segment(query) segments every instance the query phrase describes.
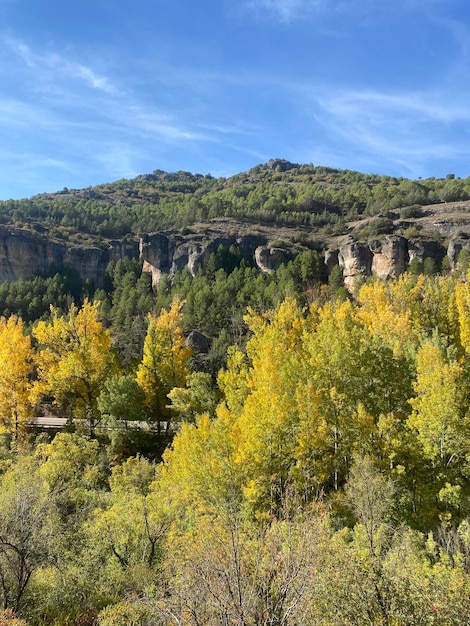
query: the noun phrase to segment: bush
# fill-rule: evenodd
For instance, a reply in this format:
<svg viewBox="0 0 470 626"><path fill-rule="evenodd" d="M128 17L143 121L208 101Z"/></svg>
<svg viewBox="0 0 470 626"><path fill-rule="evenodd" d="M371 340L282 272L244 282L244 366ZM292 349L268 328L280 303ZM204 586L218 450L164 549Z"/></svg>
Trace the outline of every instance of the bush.
<svg viewBox="0 0 470 626"><path fill-rule="evenodd" d="M416 225L412 225L404 230L403 235L406 239L414 239L419 238L420 234L420 230L419 229Z"/></svg>
<svg viewBox="0 0 470 626"><path fill-rule="evenodd" d="M353 234L357 240L365 240L369 239L383 235L389 234L393 232L393 221L386 217L379 217L374 219L366 225L358 228Z"/></svg>
<svg viewBox="0 0 470 626"><path fill-rule="evenodd" d="M404 207L400 210L400 216L402 219L417 218L422 216L422 209L421 205L417 204L416 204Z"/></svg>

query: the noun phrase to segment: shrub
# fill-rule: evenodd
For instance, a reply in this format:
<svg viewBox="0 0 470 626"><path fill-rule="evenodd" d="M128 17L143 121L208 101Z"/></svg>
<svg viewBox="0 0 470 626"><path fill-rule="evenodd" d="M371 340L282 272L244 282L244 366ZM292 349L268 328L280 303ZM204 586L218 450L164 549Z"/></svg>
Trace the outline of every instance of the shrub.
<svg viewBox="0 0 470 626"><path fill-rule="evenodd" d="M400 216L402 219L417 218L422 216L422 209L421 205L417 204L413 204L415 205L412 205L401 208L400 212Z"/></svg>

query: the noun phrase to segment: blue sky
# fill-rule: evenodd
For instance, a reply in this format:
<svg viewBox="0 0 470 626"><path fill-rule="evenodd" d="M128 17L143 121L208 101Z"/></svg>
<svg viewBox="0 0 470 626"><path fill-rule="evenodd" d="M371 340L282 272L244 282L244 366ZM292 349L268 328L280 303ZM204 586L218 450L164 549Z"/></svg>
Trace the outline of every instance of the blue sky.
<svg viewBox="0 0 470 626"><path fill-rule="evenodd" d="M198 0L92 0L0 0L0 199L28 197L41 192L85 187L162 169L169 171L182 170L227 177L273 158L414 178L454 174L464 177L470 175L470 5L467 0Z"/></svg>

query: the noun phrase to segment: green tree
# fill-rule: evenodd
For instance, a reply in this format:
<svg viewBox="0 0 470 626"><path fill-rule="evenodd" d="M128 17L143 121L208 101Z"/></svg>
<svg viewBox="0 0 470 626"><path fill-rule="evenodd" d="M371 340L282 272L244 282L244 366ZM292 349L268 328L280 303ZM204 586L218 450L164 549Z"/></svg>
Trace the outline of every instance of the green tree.
<svg viewBox="0 0 470 626"><path fill-rule="evenodd" d="M468 390L462 365L448 354L437 340L429 340L423 344L417 355L417 378L414 384L415 397L409 400L413 410L407 421L415 434L423 460L428 469L424 484L417 495L421 500L422 515L430 519L438 513L442 519L459 518L467 514L466 475L466 462L470 447L470 425L467 406Z"/></svg>
<svg viewBox="0 0 470 626"><path fill-rule="evenodd" d="M54 498L44 481L38 473L36 465L29 460L23 460L4 474L0 479L0 595L4 610L10 608L16 613L21 609L23 600L35 572L53 561L54 553Z"/></svg>
<svg viewBox="0 0 470 626"><path fill-rule="evenodd" d="M380 547L382 539L379 535L380 531L384 529L387 518L393 505L394 488L392 480L379 473L373 466L371 458L367 456L363 457L356 455L350 471L348 481L345 487L346 495L358 522L363 525L367 536L370 554L372 556L377 554Z"/></svg>
<svg viewBox="0 0 470 626"><path fill-rule="evenodd" d="M148 447L145 443L147 431L144 426L150 417L145 401L145 395L132 374L118 374L105 381L104 387L98 399L97 405L101 415L101 421L107 428L106 432L110 441L110 445L108 449L108 454L113 462L117 462L124 457L131 456L139 451L146 452Z"/></svg>
<svg viewBox="0 0 470 626"><path fill-rule="evenodd" d="M191 422L195 422L197 417L207 412L214 418L217 404L220 400L220 394L214 386L211 375L203 372L194 372L188 375L186 388L174 387L167 396L171 402L171 408L176 414L178 419Z"/></svg>

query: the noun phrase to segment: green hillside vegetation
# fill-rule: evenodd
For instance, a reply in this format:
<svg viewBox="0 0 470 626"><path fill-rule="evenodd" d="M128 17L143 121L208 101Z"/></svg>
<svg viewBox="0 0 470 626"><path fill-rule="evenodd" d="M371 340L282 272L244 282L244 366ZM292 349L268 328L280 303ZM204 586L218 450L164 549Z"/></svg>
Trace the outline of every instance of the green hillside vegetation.
<svg viewBox="0 0 470 626"><path fill-rule="evenodd" d="M55 194L43 194L24 200L0 202L0 222L36 230L40 235L46 227L49 236L83 243L173 228L185 229L196 223L222 217L227 217L281 226L308 227L319 232L319 242L325 235L344 232L345 223L401 209L405 218L420 206L444 202L470 200L470 178L458 179L449 174L445 179L410 180L310 165L297 165L278 159L227 179L185 172L167 173L158 170L152 174L81 190L65 189Z"/></svg>
<svg viewBox="0 0 470 626"><path fill-rule="evenodd" d="M154 295L135 261L120 261L109 268L106 288L81 304L55 309L27 327L13 314L0 322L0 407L3 442L0 453L0 596L7 621L15 615L30 625L253 625L467 625L470 619L470 421L469 417L470 285L462 276L408 275L386 283L372 280L360 287L353 302L324 282L321 265L313 251L270 276L259 275L232 251L232 257L215 254L208 270L191 281L184 272ZM34 435L27 425L33 413L53 410L69 417L69 428L55 436ZM189 329L222 329L210 336L215 354L198 354L184 343ZM224 341L231 344L226 361L220 357ZM225 300L221 282L227 285L230 300Z"/></svg>

